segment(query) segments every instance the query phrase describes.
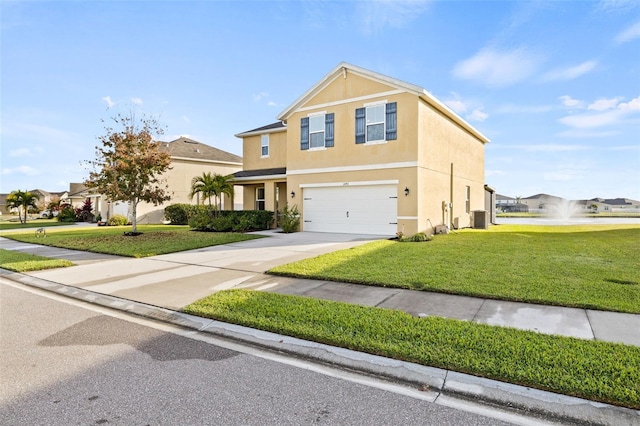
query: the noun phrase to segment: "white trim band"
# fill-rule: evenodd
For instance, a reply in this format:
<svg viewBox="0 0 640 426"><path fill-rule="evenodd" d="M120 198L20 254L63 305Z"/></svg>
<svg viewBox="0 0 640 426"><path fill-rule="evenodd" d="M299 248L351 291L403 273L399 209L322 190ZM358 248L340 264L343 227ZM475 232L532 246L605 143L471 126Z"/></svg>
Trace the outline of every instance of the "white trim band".
<svg viewBox="0 0 640 426"><path fill-rule="evenodd" d="M360 171L375 170L388 169L403 168L418 167L418 161L412 161L410 162L387 163L353 166L331 167L326 168L308 169L288 170L286 175L300 175L320 173L328 173Z"/></svg>

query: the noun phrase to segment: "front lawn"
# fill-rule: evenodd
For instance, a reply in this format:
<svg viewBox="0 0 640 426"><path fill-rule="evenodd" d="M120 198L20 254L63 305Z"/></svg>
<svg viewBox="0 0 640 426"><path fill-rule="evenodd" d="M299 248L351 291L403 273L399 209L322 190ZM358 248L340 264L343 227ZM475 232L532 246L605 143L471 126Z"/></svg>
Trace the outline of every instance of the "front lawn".
<svg viewBox="0 0 640 426"><path fill-rule="evenodd" d="M636 409L640 408L640 347L597 341L591 341L435 317L417 318L404 312L303 297L243 290L233 290L216 293L185 307L183 311L191 314L359 351L541 389Z"/></svg>
<svg viewBox="0 0 640 426"><path fill-rule="evenodd" d="M486 230L464 230L450 235L437 235L431 242L411 243L383 240L273 268L268 273L279 275L458 294L516 301L634 313L640 313L640 269L638 261L640 250L640 228L636 225L540 226L514 225L498 225Z"/></svg>
<svg viewBox="0 0 640 426"><path fill-rule="evenodd" d="M61 259L53 259L45 257L10 250L0 249L0 268L18 272L26 272L72 266L75 264L67 260Z"/></svg>
<svg viewBox="0 0 640 426"><path fill-rule="evenodd" d="M0 232L5 230L34 228L59 226L66 225L73 225L70 223L58 222L57 219L36 219L34 220L30 219L27 223L23 224L18 221L0 221Z"/></svg>
<svg viewBox="0 0 640 426"><path fill-rule="evenodd" d="M113 227L84 227L76 229L52 230L48 231L46 238L36 238L34 233L7 234L3 237L24 242L71 249L139 258L237 242L262 237L257 235L234 233L201 232L191 231L188 226L154 225L140 225L137 230L143 235L133 236L125 236L124 233L131 231L131 226Z"/></svg>

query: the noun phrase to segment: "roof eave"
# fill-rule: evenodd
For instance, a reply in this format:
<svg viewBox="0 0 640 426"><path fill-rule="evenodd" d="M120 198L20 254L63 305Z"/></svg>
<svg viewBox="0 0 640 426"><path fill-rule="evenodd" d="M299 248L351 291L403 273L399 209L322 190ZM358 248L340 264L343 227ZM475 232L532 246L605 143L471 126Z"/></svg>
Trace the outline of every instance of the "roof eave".
<svg viewBox="0 0 640 426"><path fill-rule="evenodd" d="M287 130L286 126L283 127L259 131L256 130L239 133L234 135L235 137L242 138L246 137L273 133L283 132Z"/></svg>

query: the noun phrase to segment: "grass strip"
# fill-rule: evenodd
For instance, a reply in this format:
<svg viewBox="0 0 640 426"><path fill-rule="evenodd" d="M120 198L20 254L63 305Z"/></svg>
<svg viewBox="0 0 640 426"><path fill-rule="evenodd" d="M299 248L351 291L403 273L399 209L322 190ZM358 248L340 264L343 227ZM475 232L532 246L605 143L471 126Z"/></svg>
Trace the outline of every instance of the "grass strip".
<svg viewBox="0 0 640 426"><path fill-rule="evenodd" d="M5 221L0 221L0 232L5 230L22 229L36 228L45 227L51 227L60 226L71 225L70 223L66 223L60 222L54 219L39 219L35 220L31 220L26 223L15 222Z"/></svg>
<svg viewBox="0 0 640 426"><path fill-rule="evenodd" d="M640 347L542 334L532 332L435 317L417 318L403 312L304 297L244 290L230 290L214 294L185 307L183 311L191 314L350 349L540 389L636 409L640 408Z"/></svg>
<svg viewBox="0 0 640 426"><path fill-rule="evenodd" d="M131 231L131 226L113 227L84 227L76 229L50 230L45 238L36 238L34 233L5 234L4 237L18 241L77 250L139 258L237 242L258 238L263 236L250 234L232 233L201 232L191 231L188 226L150 225L139 226L137 230L144 233L137 236L125 236L124 232Z"/></svg>
<svg viewBox="0 0 640 426"><path fill-rule="evenodd" d="M438 235L430 242L411 243L383 240L273 268L268 273L278 275L438 292L523 302L633 313L640 313L640 273L637 256L640 251L640 227L635 225L545 226L501 225L485 230L463 230L454 234Z"/></svg>
<svg viewBox="0 0 640 426"><path fill-rule="evenodd" d="M18 272L22 272L35 271L49 269L72 266L75 265L71 262L63 259L54 259L10 250L0 249L0 268Z"/></svg>

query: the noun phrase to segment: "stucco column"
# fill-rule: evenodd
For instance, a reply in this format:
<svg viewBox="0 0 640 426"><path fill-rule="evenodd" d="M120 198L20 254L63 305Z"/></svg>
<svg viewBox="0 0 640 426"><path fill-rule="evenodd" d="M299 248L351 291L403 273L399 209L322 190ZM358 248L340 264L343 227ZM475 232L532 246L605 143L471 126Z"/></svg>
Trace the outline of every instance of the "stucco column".
<svg viewBox="0 0 640 426"><path fill-rule="evenodd" d="M273 182L265 182L265 210L269 211L273 211L275 214L275 190L277 183Z"/></svg>

